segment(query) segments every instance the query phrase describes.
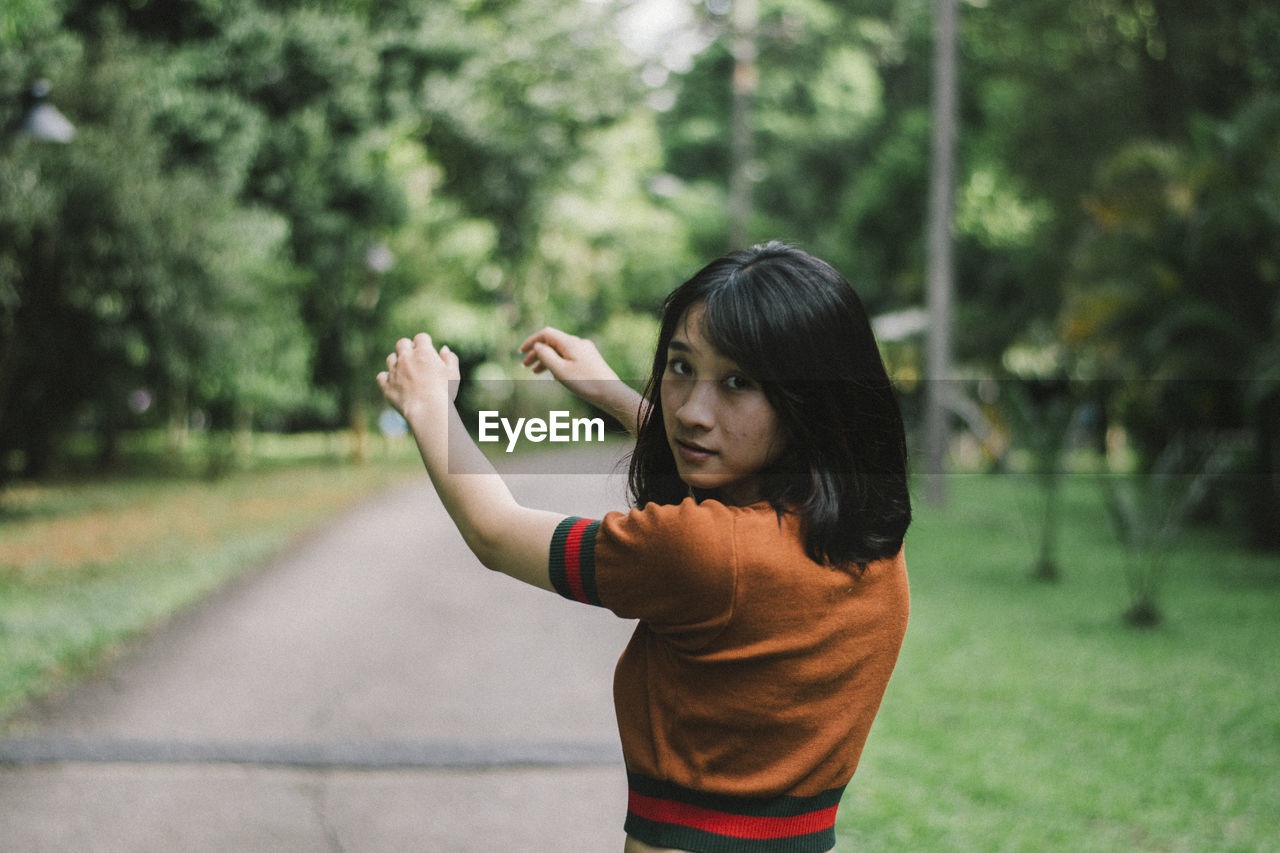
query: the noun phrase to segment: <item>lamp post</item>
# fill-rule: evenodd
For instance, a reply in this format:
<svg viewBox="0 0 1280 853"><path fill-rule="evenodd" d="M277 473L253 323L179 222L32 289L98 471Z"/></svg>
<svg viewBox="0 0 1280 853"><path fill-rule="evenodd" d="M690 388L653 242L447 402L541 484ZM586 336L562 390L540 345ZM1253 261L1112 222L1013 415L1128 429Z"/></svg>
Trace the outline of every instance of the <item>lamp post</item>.
<svg viewBox="0 0 1280 853"><path fill-rule="evenodd" d="M47 100L51 88L48 81L41 79L32 83L22 97L22 108L17 119L6 128L3 141L8 149L8 143L29 139L41 142L64 144L71 142L76 132L74 125L55 107ZM9 289L8 294L0 290L0 411L5 408L15 368L18 330L16 316L22 306L22 282L18 281L16 289ZM43 262L39 255L50 253L49 234L38 235L36 250L37 265Z"/></svg>

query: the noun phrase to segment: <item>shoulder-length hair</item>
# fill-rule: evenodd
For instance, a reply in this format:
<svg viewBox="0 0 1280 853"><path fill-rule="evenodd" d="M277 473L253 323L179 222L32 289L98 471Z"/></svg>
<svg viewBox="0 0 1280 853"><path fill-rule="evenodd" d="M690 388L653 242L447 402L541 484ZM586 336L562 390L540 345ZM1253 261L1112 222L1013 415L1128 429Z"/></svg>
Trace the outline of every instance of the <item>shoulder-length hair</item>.
<svg viewBox="0 0 1280 853"><path fill-rule="evenodd" d="M656 353L644 395L650 406L641 421L629 468L629 490L637 507L647 503L675 504L690 496L706 498L680 480L664 429L661 394L670 341L690 306L704 306L702 335L760 385L778 416L786 445L780 456L760 473L761 494L779 514L793 512L801 517L806 554L821 564L857 567L898 553L911 518L905 434L901 414L863 305L848 282L830 265L796 248L775 242L730 254L711 262L665 299Z"/></svg>

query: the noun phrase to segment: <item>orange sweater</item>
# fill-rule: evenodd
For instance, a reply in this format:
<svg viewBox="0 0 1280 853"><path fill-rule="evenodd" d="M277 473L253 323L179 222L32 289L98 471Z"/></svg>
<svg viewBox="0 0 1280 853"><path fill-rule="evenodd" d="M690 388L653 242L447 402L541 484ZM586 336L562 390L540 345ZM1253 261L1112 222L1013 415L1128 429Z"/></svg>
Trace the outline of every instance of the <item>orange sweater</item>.
<svg viewBox="0 0 1280 853"><path fill-rule="evenodd" d="M709 853L821 853L833 847L835 814L844 788L852 777L899 652L908 616L908 589L903 555L871 564L861 577L813 562L805 555L795 515L779 516L765 503L739 508L691 498L676 506L649 505L626 513L610 513L602 520L567 518L552 537L550 563L552 581L561 595L641 620L616 669L614 698L630 788L626 832L652 845Z"/></svg>

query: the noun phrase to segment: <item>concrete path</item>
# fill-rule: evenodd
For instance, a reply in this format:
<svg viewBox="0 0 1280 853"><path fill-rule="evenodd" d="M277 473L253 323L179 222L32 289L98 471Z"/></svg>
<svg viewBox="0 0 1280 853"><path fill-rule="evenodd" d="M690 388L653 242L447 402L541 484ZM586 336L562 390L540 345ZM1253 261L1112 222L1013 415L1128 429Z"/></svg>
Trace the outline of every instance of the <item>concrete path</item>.
<svg viewBox="0 0 1280 853"><path fill-rule="evenodd" d="M578 605L484 570L465 547L423 476L422 481L362 505L141 643L104 675L16 719L0 743L0 850L9 853L228 851L359 851L621 853L626 792L611 703L612 667L633 626L599 610ZM624 505L624 477L615 471L617 456L576 449L560 459L559 472L510 476L512 488L525 503L573 514L596 515Z"/></svg>

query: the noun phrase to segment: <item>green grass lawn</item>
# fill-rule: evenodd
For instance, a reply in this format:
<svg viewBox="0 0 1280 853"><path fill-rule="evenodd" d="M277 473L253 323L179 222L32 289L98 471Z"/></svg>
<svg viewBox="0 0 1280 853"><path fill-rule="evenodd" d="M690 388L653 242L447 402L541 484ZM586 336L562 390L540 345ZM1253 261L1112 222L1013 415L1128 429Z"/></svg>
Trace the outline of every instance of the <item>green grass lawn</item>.
<svg viewBox="0 0 1280 853"><path fill-rule="evenodd" d="M97 667L127 641L260 563L292 538L360 499L422 470L410 442L391 449L378 441L371 461L361 465L344 463L345 445L318 437L264 437L258 438L249 468L214 479L173 473L175 460L140 463L150 474L13 485L0 492L0 723L25 700L55 689Z"/></svg>
<svg viewBox="0 0 1280 853"><path fill-rule="evenodd" d="M1030 580L1036 532L1025 519L1035 514L1035 490L1028 477L952 476L948 508L933 511L918 500L916 522L908 534L907 556L913 594L912 618L899 664L839 817L841 851L1280 851L1280 558L1240 551L1223 536L1192 532L1170 553L1162 568L1162 623L1152 630L1127 627L1120 618L1127 605L1121 552L1108 525L1097 484L1081 476L1067 486L1060 554L1063 578L1056 585Z"/></svg>

